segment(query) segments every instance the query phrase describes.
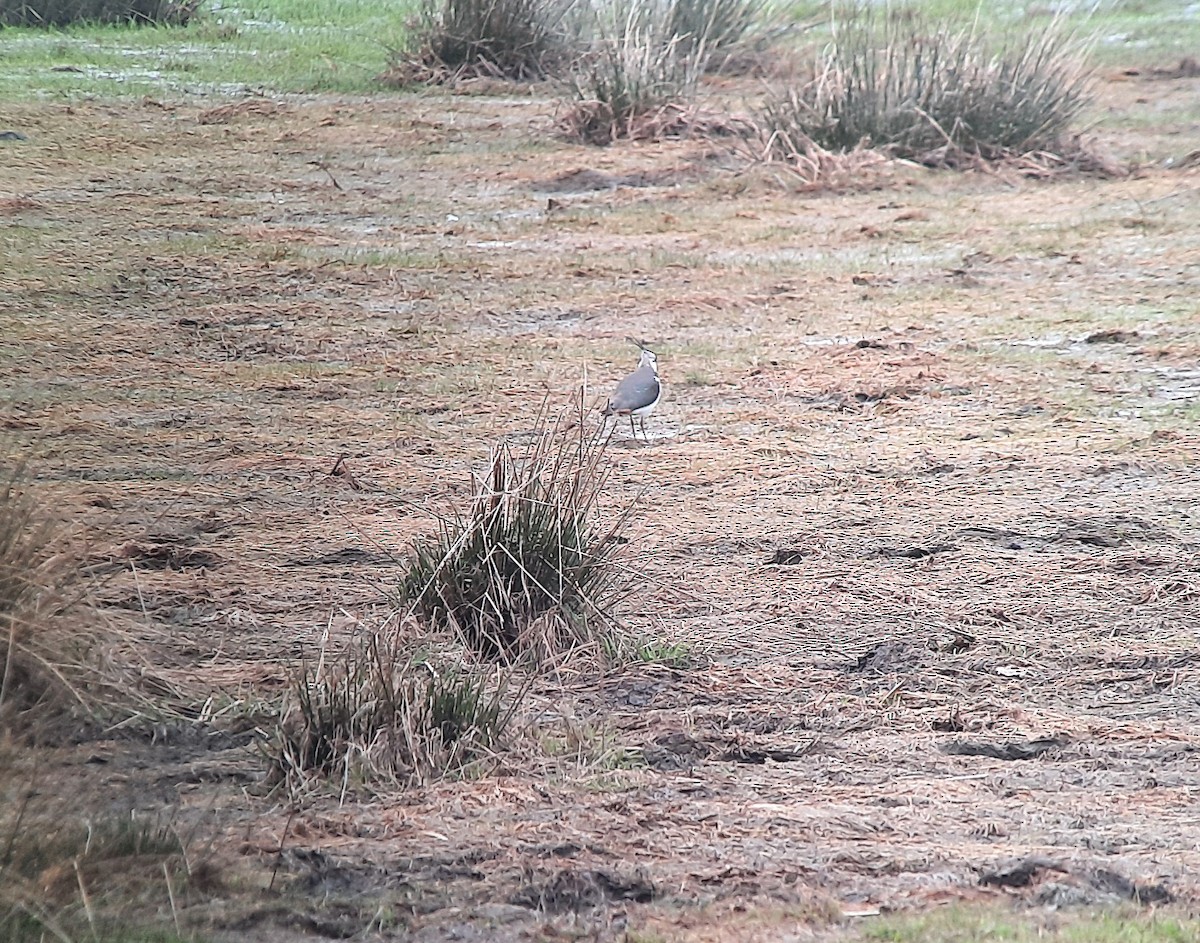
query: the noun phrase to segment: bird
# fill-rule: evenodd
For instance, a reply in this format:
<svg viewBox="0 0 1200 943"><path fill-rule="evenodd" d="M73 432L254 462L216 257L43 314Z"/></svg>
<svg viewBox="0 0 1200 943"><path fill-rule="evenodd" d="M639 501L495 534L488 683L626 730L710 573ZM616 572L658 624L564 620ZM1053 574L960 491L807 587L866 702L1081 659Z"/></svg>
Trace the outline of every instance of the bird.
<svg viewBox="0 0 1200 943"><path fill-rule="evenodd" d="M632 435L636 438L634 419L638 419L644 439L646 437L644 421L657 405L661 396L661 387L658 374L656 354L641 342L627 338L641 350L638 367L621 381L609 399L602 416L629 416Z"/></svg>

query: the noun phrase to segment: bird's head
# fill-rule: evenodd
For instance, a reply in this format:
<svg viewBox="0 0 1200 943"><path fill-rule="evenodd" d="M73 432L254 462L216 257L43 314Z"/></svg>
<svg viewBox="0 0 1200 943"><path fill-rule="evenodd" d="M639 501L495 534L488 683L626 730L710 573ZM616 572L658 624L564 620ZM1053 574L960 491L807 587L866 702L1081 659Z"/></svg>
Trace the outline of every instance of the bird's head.
<svg viewBox="0 0 1200 943"><path fill-rule="evenodd" d="M628 340L640 349L639 368L649 366L657 373L657 359L656 354L645 345L646 344L629 336Z"/></svg>

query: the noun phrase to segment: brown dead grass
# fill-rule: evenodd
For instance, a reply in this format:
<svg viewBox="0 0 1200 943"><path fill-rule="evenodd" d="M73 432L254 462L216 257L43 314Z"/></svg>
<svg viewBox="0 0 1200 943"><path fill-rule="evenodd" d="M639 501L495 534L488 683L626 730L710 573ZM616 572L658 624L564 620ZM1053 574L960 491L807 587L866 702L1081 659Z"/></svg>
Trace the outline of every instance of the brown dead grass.
<svg viewBox="0 0 1200 943"><path fill-rule="evenodd" d="M425 98L388 101L296 100L280 111L192 103L29 105L47 132L0 169L0 200L25 200L0 264L8 386L3 422L24 432L41 493L90 538L107 606L130 614L156 646L151 682L194 697L200 741L98 739L47 758L63 788L214 812L223 830L214 844L246 886L271 886L285 912L311 906L313 887L395 907L406 928L518 935L547 893L600 928L628 917L687 932L698 919L737 939L745 906L788 914L785 929L826 926L833 913L983 899L1040 900L1047 878L1015 890L981 885L979 874L1013 857L1054 856L1072 876L1102 865L1196 905L1200 839L1191 804L1200 719L1195 629L1200 603L1194 494L1196 322L1191 308L1198 235L1195 168L1097 180L910 173L869 192L794 194L739 168L710 142L636 143L599 152L553 141L544 105L527 99ZM626 615L631 627L699 644L717 663L686 673L655 666L568 680L531 693L549 743L489 776L381 798L350 783L345 799L315 798L294 815L244 797L263 767L248 742L301 654L387 619L397 551L470 490L470 478L499 438L524 435L547 392L564 400L584 377L598 397L629 368L628 334L659 348L668 392L643 444L616 438L611 488L638 498L632 533L644 590ZM1105 139L1120 159L1195 151L1194 129L1146 128ZM1018 741L1061 740L1038 759L1009 761L941 752L949 740ZM246 900L226 910L198 901L196 922L266 931L286 918ZM590 167L614 186L542 191L565 167ZM1137 331L1118 344L1084 344L1096 330ZM1137 94L1178 94L1160 81Z"/></svg>
<svg viewBox="0 0 1200 943"><path fill-rule="evenodd" d="M621 140L640 142L657 142L682 139L701 140L733 137L744 133L747 124L744 119L704 110L700 106L669 103L646 112L628 116L618 116L609 102L587 100L571 104L560 117L558 123L560 129L569 141L602 146Z"/></svg>

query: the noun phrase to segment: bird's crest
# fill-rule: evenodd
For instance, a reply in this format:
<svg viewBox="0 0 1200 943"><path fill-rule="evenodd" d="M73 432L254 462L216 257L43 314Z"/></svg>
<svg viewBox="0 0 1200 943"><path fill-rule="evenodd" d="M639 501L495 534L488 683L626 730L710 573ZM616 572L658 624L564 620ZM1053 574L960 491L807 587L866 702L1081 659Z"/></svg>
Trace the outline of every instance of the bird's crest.
<svg viewBox="0 0 1200 943"><path fill-rule="evenodd" d="M646 366L651 366L657 375L657 357L655 352L646 345L644 341L639 341L632 337L627 337L627 340L639 348L641 352L639 363L639 368Z"/></svg>

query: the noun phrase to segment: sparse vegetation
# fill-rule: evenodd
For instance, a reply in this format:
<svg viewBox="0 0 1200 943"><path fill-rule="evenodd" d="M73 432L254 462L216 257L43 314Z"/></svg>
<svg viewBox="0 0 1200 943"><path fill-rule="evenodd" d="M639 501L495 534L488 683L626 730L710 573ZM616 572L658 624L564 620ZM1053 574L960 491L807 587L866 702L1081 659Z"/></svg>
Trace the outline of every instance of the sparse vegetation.
<svg viewBox="0 0 1200 943"><path fill-rule="evenodd" d="M372 635L348 647L340 658L304 667L296 678L272 747L275 778L299 785L312 773L343 779L385 776L406 784L425 782L447 773L459 772L472 763L487 758L500 742L520 701L520 691L510 695L507 673L469 671L460 666L437 668L431 662L400 653L400 641Z"/></svg>
<svg viewBox="0 0 1200 943"><path fill-rule="evenodd" d="M63 645L71 642L55 630L52 596L63 574L51 548L51 527L31 496L19 489L23 471L18 466L0 486L0 730L30 730L71 703L75 695L65 673Z"/></svg>
<svg viewBox="0 0 1200 943"><path fill-rule="evenodd" d="M1051 922L1037 916L1020 916L998 909L954 906L928 914L888 916L865 922L861 938L872 943L1018 943L1045 941L1052 943L1182 943L1196 938L1200 923L1167 915L1146 915L1133 910L1103 914L1068 914Z"/></svg>
<svg viewBox="0 0 1200 943"><path fill-rule="evenodd" d="M911 10L880 12L861 8L834 22L833 40L820 52L807 83L773 95L760 114L769 150L784 161L817 149L847 153L863 146L937 166L1068 147L1068 134L1087 101L1088 77L1079 40L1061 24L1040 25L1036 31L1010 33L998 42L975 24L963 26L935 22Z"/></svg>
<svg viewBox="0 0 1200 943"><path fill-rule="evenodd" d="M37 792L8 778L0 786L0 797L6 800L0 819L0 938L9 943L40 943L45 940L151 941L171 941L182 939L177 933L161 930L146 915L147 903L170 908L187 883L187 860L182 840L171 823L157 816L132 812L86 820L58 814L54 800L43 808L35 806Z"/></svg>
<svg viewBox="0 0 1200 943"><path fill-rule="evenodd" d="M619 735L599 724L583 722L571 717L561 717L553 721L540 723L537 728L537 739L540 752L551 761L550 768L561 769L564 763L572 764L592 775L598 772L637 768L645 765L639 749L622 744Z"/></svg>
<svg viewBox="0 0 1200 943"><path fill-rule="evenodd" d="M488 473L478 481L469 512L444 522L436 538L416 541L400 591L401 600L434 628L454 630L470 649L485 657L547 665L584 653L601 660L616 654L627 645L612 609L632 588L628 572L618 564L625 514L606 527L597 522L597 504L609 472L604 454L609 440L603 428L587 423L580 405L553 421L545 410L535 425L530 446L517 453L507 443L494 450Z"/></svg>
<svg viewBox="0 0 1200 943"><path fill-rule="evenodd" d="M47 870L65 861L85 861L91 865L132 857L179 857L185 852L180 838L172 824L156 816L131 813L106 817L90 822L48 822L44 816L37 820L21 822L20 816L8 824L15 829L6 838L0 866L30 877L44 876Z"/></svg>

